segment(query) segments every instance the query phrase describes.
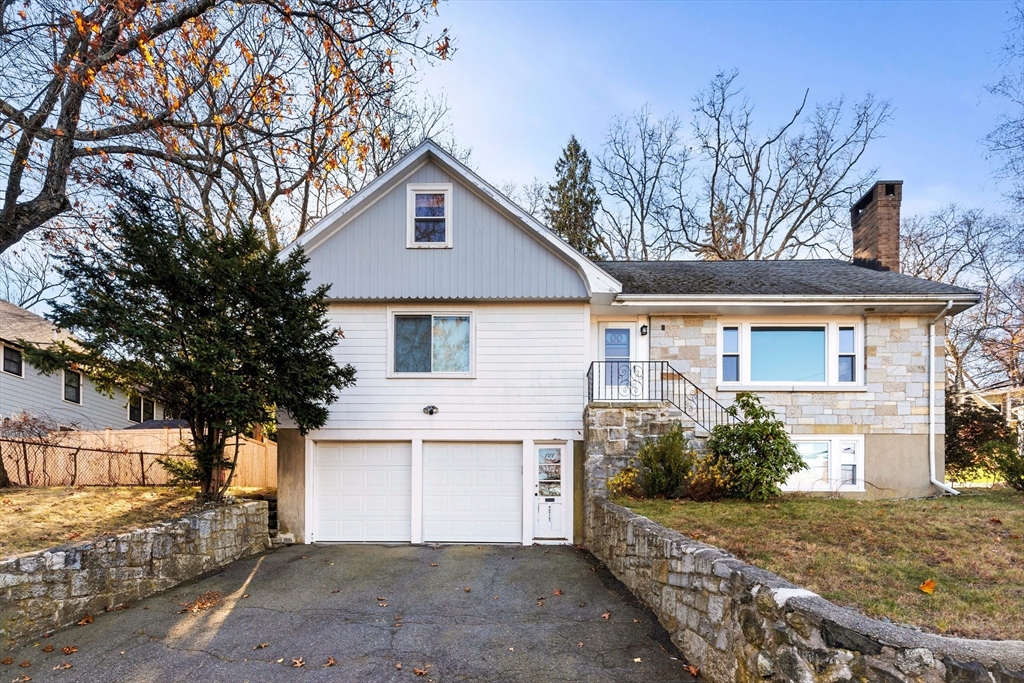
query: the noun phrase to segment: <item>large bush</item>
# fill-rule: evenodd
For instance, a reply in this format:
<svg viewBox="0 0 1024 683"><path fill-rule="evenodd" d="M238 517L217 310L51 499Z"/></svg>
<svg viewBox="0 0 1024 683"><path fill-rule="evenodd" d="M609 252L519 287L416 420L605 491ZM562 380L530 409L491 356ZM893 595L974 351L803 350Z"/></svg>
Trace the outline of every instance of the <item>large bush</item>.
<svg viewBox="0 0 1024 683"><path fill-rule="evenodd" d="M641 447L637 455L638 485L645 497L669 497L679 495L690 470L695 454L680 425L676 424L666 433L654 439L647 440Z"/></svg>
<svg viewBox="0 0 1024 683"><path fill-rule="evenodd" d="M999 472L999 461L1012 470L1012 455L1017 452L1017 438L1011 426L1007 424L1002 414L992 409L980 406L970 398L962 399L953 395L947 395L945 425L946 429L945 448L945 468L947 477L954 481L965 481L986 472Z"/></svg>
<svg viewBox="0 0 1024 683"><path fill-rule="evenodd" d="M729 425L720 425L714 428L707 443L708 452L730 468L727 478L731 483L732 494L754 501L762 501L781 494L780 486L793 474L807 467L787 433L783 422L777 419L774 412L764 407L756 395L748 392L737 393L735 401L727 410L736 417L742 417L742 421Z"/></svg>

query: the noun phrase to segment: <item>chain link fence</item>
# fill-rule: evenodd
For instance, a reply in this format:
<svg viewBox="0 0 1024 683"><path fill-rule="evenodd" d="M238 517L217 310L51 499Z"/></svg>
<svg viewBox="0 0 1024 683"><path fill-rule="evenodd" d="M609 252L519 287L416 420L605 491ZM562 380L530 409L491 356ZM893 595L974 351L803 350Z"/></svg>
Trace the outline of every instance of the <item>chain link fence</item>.
<svg viewBox="0 0 1024 683"><path fill-rule="evenodd" d="M77 444L63 444L29 440L0 439L0 460L12 484L37 487L52 486L86 486L165 485L170 483L168 474L157 458L185 458L189 456L120 449L109 450L83 447Z"/></svg>

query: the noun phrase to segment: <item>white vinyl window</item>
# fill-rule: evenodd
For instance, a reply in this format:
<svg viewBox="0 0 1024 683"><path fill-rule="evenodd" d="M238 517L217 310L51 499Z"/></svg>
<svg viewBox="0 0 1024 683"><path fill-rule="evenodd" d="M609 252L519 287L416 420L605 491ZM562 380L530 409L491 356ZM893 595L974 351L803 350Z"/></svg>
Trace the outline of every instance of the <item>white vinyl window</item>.
<svg viewBox="0 0 1024 683"><path fill-rule="evenodd" d="M719 376L721 385L785 388L862 386L863 382L863 356L862 325L858 322L765 322L723 322L719 329Z"/></svg>
<svg viewBox="0 0 1024 683"><path fill-rule="evenodd" d="M407 198L408 221L407 232L407 248L452 248L452 184L409 184Z"/></svg>
<svg viewBox="0 0 1024 683"><path fill-rule="evenodd" d="M791 436L798 452L807 464L808 468L792 475L781 488L786 491L819 492L865 491L864 470L863 437L859 435L804 436Z"/></svg>
<svg viewBox="0 0 1024 683"><path fill-rule="evenodd" d="M474 348L472 315L468 312L434 313L408 312L394 312L391 323L391 351L390 366L391 374L397 376L435 376L468 377L473 374L473 354Z"/></svg>

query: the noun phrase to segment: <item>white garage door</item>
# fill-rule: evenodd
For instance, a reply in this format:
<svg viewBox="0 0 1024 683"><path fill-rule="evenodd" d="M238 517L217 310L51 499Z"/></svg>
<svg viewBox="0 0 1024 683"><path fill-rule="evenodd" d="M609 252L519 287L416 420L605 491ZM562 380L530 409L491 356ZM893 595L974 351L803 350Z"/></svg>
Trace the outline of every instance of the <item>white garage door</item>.
<svg viewBox="0 0 1024 683"><path fill-rule="evenodd" d="M386 541L409 542L411 538L411 446L407 443L319 443L316 449L314 495L315 541Z"/></svg>
<svg viewBox="0 0 1024 683"><path fill-rule="evenodd" d="M471 542L502 542L517 543L522 541L522 444L444 443L423 443L423 533L424 541Z"/></svg>

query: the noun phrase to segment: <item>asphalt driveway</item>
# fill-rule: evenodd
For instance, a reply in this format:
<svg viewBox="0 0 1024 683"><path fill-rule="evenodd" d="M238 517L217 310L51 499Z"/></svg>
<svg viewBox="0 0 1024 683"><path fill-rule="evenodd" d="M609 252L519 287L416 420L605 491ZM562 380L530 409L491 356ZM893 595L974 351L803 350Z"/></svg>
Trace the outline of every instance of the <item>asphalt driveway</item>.
<svg viewBox="0 0 1024 683"><path fill-rule="evenodd" d="M14 664L0 667L0 683L27 675L34 681L129 681L137 683L183 681L460 681L528 682L583 681L693 681L663 628L593 557L572 548L461 546L428 547L344 546L294 546L234 563L224 571L141 602L125 610L96 615L92 624L67 628L13 652ZM65 655L62 649L73 646L78 650Z"/></svg>

